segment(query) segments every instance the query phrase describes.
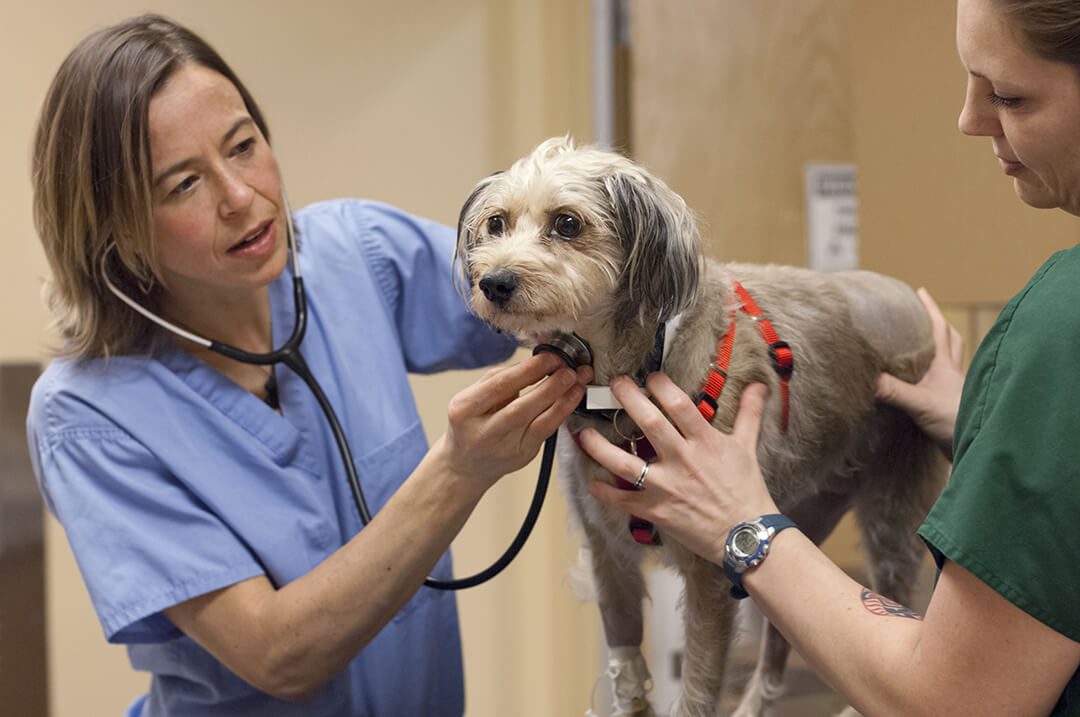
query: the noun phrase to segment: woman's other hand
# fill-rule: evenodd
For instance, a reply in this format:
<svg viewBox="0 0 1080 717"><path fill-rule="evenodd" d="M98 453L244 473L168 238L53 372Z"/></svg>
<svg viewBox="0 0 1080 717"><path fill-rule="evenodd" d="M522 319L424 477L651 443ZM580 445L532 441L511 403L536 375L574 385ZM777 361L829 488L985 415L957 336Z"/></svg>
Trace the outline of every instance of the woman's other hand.
<svg viewBox="0 0 1080 717"><path fill-rule="evenodd" d="M927 372L916 384L910 384L886 373L879 375L876 397L910 414L920 428L938 445L948 458L952 460L952 441L964 378L963 358L964 354L964 342L960 334L945 318L934 300L925 289L920 288L917 292L930 317L936 352Z"/></svg>
<svg viewBox="0 0 1080 717"><path fill-rule="evenodd" d="M543 443L573 411L584 395L584 387L592 378L592 368L584 365L575 371L568 368L553 353L541 353L519 363L494 369L477 382L455 395L448 406L449 427L441 440L447 450L446 458L450 470L475 483L482 490L486 490L503 475L520 469L531 461Z"/></svg>
<svg viewBox="0 0 1080 717"><path fill-rule="evenodd" d="M664 374L656 373L647 378L648 391L664 410L663 414L629 378L621 377L612 382L613 393L656 450L657 459L649 468L642 491L622 490L603 482L590 483L589 492L599 500L655 523L661 530L706 559L720 565L728 532L736 523L778 511L767 490L755 454L767 387L758 383L744 390L731 435L718 431L703 418L686 393ZM642 459L615 446L594 429L584 429L579 436L582 449L606 469L634 484L643 467Z"/></svg>

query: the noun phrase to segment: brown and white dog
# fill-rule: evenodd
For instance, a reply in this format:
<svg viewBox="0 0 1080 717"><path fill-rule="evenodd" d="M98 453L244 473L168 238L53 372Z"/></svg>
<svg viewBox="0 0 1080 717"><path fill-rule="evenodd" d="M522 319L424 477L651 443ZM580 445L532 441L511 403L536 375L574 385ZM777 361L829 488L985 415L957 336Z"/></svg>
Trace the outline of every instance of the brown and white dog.
<svg viewBox="0 0 1080 717"><path fill-rule="evenodd" d="M678 315L677 329L663 352L662 369L692 397L698 394L734 317L735 333L727 381L712 422L719 430L730 431L741 390L752 381L771 385L758 446L760 464L775 502L813 541L822 542L848 508L855 511L870 564L873 590L909 605L923 551L914 533L948 474L943 456L905 414L875 401L875 380L882 370L911 381L926 371L934 351L929 320L914 291L899 281L869 272L818 273L792 267L720 263L702 258L696 222L682 199L660 180L619 154L591 148L575 148L568 138L552 138L506 171L481 180L461 210L457 251L471 307L479 316L528 345L548 342L555 336L576 334L592 349L596 383L604 385L617 374L640 376L657 347L658 329ZM686 638L679 716L717 715L736 605L723 572L670 539L655 547L643 547L628 532L627 516L595 501L584 489L589 481L613 481L613 477L581 452L569 435L590 422L613 441L634 435L636 428L618 413L598 418L574 415L563 427L559 451L560 480L587 539L611 663L616 715L649 715L648 672L640 652L644 587L640 561L648 550L684 575ZM758 666L735 714L766 715L780 690L788 646L774 629L768 627ZM732 286L740 281L795 355L786 431L778 375L756 321L740 307Z"/></svg>

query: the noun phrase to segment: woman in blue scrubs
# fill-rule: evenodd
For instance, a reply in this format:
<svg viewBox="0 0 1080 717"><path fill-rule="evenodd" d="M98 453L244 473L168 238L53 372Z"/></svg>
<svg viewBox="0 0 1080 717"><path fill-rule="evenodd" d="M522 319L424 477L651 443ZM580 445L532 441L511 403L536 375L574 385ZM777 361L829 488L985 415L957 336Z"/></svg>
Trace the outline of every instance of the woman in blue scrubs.
<svg viewBox="0 0 1080 717"><path fill-rule="evenodd" d="M453 230L371 201L331 201L308 207L292 216L301 244L299 259L309 306L303 355L337 411L351 445L374 521L362 529L333 437L312 395L291 370L239 363L159 328L108 292L103 275L149 310L190 332L258 353L280 346L293 328L292 278L282 184L262 114L246 89L214 50L184 28L157 16L142 16L99 31L78 44L57 73L44 105L34 146L35 220L53 273L48 296L65 345L35 386L27 425L32 457L45 502L63 524L108 640L127 645L133 667L152 673L150 692L131 709L141 715L461 715L464 701L458 624L453 593L419 589L426 576L452 577L448 546L484 493L503 475L526 465L582 396L588 370L575 374L548 354L496 369L452 399L447 432L428 447L406 375L491 364L508 358L514 346L470 316L452 283Z"/></svg>

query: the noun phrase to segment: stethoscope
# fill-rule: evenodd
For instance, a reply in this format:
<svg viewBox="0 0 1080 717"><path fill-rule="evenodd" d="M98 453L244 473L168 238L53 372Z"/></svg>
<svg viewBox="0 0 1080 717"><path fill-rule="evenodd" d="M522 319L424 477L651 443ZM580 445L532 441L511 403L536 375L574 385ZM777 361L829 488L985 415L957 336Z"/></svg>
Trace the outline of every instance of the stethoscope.
<svg viewBox="0 0 1080 717"><path fill-rule="evenodd" d="M319 405L332 431L347 476L353 499L363 525L367 526L372 518L361 487L351 448L335 411L299 350L306 331L307 305L290 211L285 203L285 223L288 248L292 258L295 323L291 335L279 348L266 353L252 353L227 344L207 339L175 325L156 315L125 294L109 279L106 261L110 252L115 251L115 244L110 245L102 255L101 273L108 290L127 305L157 325L196 344L241 363L272 366L279 363L285 365L304 381ZM445 581L429 577L423 582L426 587L442 590L458 590L482 584L499 574L514 559L526 542L539 516L549 482L555 451L556 433L545 441L541 462L540 473L528 512L517 534L503 555L486 569L470 577Z"/></svg>

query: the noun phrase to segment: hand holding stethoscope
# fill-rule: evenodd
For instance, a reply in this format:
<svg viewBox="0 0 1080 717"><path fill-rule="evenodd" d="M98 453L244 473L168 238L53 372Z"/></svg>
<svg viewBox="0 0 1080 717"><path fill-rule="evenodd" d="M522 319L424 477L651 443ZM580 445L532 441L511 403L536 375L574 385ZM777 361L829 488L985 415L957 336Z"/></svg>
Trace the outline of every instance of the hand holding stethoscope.
<svg viewBox="0 0 1080 717"><path fill-rule="evenodd" d="M541 443L545 443L540 477L527 515L512 544L494 564L472 577L443 581L428 577L424 586L454 591L484 583L502 571L521 550L538 517L549 480L554 454L556 428L582 398L584 384L591 380L591 367L568 370L556 356L541 354L517 365L492 369L480 382L456 395L449 408L450 428L437 447L449 449L452 469L477 482L481 494L501 476L525 466L535 455ZM291 215L286 202L285 225L289 252L292 258L295 323L289 338L278 348L266 353L253 353L194 334L161 318L122 292L108 277L107 260L115 245L108 246L101 259L101 276L109 291L134 310L157 325L200 346L243 363L259 365L284 364L303 380L320 406L334 437L361 521L365 526L373 519L367 505L347 437L333 407L299 351L306 331L307 307ZM517 387L540 382L533 389L519 394Z"/></svg>
<svg viewBox="0 0 1080 717"><path fill-rule="evenodd" d="M484 491L502 476L524 467L536 454L546 439L553 434L584 396L584 386L592 379L592 367L583 365L575 371L569 368L554 354L540 353L520 363L491 370L479 381L454 396L448 407L449 426L444 438L451 446L450 461L452 469L483 483ZM534 388L519 394L518 386L528 385Z"/></svg>

